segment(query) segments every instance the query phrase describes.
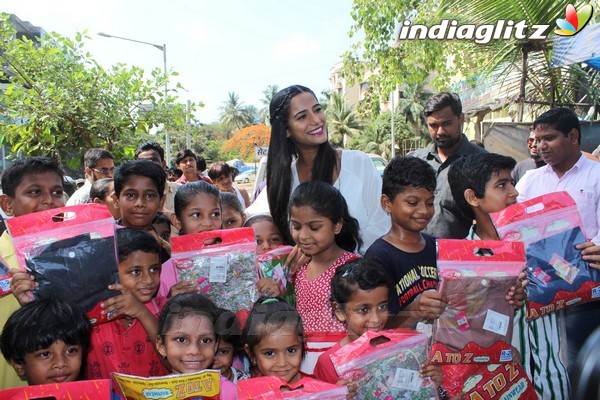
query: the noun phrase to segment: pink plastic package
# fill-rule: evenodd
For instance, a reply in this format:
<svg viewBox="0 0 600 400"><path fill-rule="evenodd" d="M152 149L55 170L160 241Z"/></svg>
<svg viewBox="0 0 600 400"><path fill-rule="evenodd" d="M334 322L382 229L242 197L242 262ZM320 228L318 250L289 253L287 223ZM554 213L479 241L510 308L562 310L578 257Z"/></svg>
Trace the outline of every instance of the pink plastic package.
<svg viewBox="0 0 600 400"><path fill-rule="evenodd" d="M74 206L52 209L25 215L7 220L7 227L12 237L16 256L21 269L30 273L38 284L33 293L36 298L46 298L54 296L77 303L88 315L92 324L98 324L108 321L107 316L101 313L100 303L104 300L121 293L107 288L110 284L119 283L118 264L115 239L115 225L113 217L104 205L92 204L83 204Z"/></svg>
<svg viewBox="0 0 600 400"><path fill-rule="evenodd" d="M437 241L437 263L440 279L439 292L448 299L448 305L440 317L434 321L431 354L431 362L442 364L499 363L512 361L512 350L511 344L513 328L514 309L505 298L510 288L515 285L525 262L523 243L517 242L462 240L441 240Z"/></svg>
<svg viewBox="0 0 600 400"><path fill-rule="evenodd" d="M335 385L310 378L301 378L298 382L291 384L278 377L272 376L265 376L244 380L238 381L238 400L279 400L291 398L298 400L339 400L346 399L348 392L347 386Z"/></svg>
<svg viewBox="0 0 600 400"><path fill-rule="evenodd" d="M600 271L589 267L589 263L582 259L581 252L574 247L586 241L582 221L575 202L567 192L556 192L513 205L491 216L502 240L525 242L529 283L526 288L528 299L526 305L527 319L531 320L564 308L600 299Z"/></svg>
<svg viewBox="0 0 600 400"><path fill-rule="evenodd" d="M250 309L259 296L256 287L258 279L256 257L256 243L253 228L237 228L239 229L217 230L180 236L172 238L172 260L177 270L180 281L192 281L199 285L203 293L214 301L217 306L235 312L245 309Z"/></svg>
<svg viewBox="0 0 600 400"><path fill-rule="evenodd" d="M428 360L427 337L423 334L416 331L404 329L397 329L377 332L368 331L352 343L347 344L331 355L331 360L340 378L356 383L359 389L355 398L366 400L402 399L407 398L416 400L436 398L435 384L428 378L424 379L420 378L419 372L422 363Z"/></svg>

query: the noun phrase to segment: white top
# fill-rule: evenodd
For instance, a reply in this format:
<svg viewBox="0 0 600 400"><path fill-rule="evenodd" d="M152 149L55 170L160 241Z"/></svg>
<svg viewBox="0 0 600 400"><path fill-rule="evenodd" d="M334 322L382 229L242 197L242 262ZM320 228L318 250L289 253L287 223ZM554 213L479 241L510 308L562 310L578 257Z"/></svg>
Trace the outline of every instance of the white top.
<svg viewBox="0 0 600 400"><path fill-rule="evenodd" d="M233 186L232 186L234 190L236 196L240 202L242 207L242 210L245 211L246 206L245 201L240 191L237 187Z"/></svg>
<svg viewBox="0 0 600 400"><path fill-rule="evenodd" d="M78 189L74 192L72 196L70 196L65 206L71 206L86 203L89 197L90 191L93 184L86 178L83 186Z"/></svg>
<svg viewBox="0 0 600 400"><path fill-rule="evenodd" d="M350 215L358 220L360 229L360 234L364 243L360 250L363 254L375 240L388 232L391 226L391 219L383 209L380 202L382 187L382 179L368 155L362 152L353 150L342 150L341 157L341 169L337 180L333 184L343 195L347 203ZM248 216L269 212L266 187L254 202L246 211ZM292 192L299 184L295 160L292 164Z"/></svg>
<svg viewBox="0 0 600 400"><path fill-rule="evenodd" d="M589 159L582 154L573 167L559 178L550 165L546 165L537 169L529 170L516 185L519 195L517 199L519 202L557 191L567 191L571 197L575 200L583 222L586 237L600 246L600 163Z"/></svg>

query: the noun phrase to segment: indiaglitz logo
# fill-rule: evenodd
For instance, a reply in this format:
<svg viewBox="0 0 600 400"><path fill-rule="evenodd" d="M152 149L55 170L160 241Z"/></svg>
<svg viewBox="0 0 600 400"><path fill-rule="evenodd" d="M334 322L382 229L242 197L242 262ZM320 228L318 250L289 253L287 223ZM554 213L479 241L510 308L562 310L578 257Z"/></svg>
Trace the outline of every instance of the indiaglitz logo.
<svg viewBox="0 0 600 400"><path fill-rule="evenodd" d="M593 13L593 9L591 5L584 5L578 12L573 5L567 5L565 13L567 19L557 19L556 23L559 29L555 30L555 34L562 36L571 36L581 31L591 19Z"/></svg>

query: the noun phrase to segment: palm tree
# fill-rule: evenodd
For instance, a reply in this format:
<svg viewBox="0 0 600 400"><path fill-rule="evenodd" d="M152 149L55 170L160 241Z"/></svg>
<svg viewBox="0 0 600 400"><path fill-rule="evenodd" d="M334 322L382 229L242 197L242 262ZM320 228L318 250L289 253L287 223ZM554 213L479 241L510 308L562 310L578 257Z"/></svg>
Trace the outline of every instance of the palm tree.
<svg viewBox="0 0 600 400"><path fill-rule="evenodd" d="M421 126L425 124L423 111L425 102L429 94L422 91L422 85L417 83L418 84L407 85L401 93L397 108L397 113L405 116L405 121L413 127L413 129L415 138L421 138Z"/></svg>
<svg viewBox="0 0 600 400"><path fill-rule="evenodd" d="M259 113L260 122L270 127L270 120L269 107L272 99L279 90L278 85L268 85L266 89L262 92L264 97L260 100L263 105Z"/></svg>
<svg viewBox="0 0 600 400"><path fill-rule="evenodd" d="M326 110L329 122L328 123L328 127L329 139L332 145L337 147L341 146L345 148L348 143L348 137L352 137L359 134L362 127L362 122L357 119L356 115L352 110L348 108L343 97L342 98L339 94L333 93L330 98L329 106Z"/></svg>
<svg viewBox="0 0 600 400"><path fill-rule="evenodd" d="M227 138L229 139L233 133L242 128L254 124L254 117L253 110L256 110L251 106L244 106L239 97L235 92L228 92L228 99L223 103L224 105L219 109L221 110L220 121L227 129Z"/></svg>

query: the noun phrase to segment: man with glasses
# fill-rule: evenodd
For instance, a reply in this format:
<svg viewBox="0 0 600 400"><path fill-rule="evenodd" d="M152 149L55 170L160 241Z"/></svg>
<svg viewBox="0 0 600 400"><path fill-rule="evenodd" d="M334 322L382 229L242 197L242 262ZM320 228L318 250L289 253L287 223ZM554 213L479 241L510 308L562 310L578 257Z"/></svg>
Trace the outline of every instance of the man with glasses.
<svg viewBox="0 0 600 400"><path fill-rule="evenodd" d="M515 184L524 176L527 171L538 168L546 164L538 153L536 141L535 140L533 127L530 127L529 137L527 140L527 145L530 157L517 163L511 174Z"/></svg>
<svg viewBox="0 0 600 400"><path fill-rule="evenodd" d="M83 186L73 193L66 204L68 206L85 203L87 202L92 184L94 181L104 178L113 178L114 170L114 157L109 151L99 148L92 148L87 151L84 156L85 178L85 182Z"/></svg>

